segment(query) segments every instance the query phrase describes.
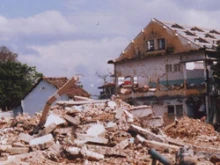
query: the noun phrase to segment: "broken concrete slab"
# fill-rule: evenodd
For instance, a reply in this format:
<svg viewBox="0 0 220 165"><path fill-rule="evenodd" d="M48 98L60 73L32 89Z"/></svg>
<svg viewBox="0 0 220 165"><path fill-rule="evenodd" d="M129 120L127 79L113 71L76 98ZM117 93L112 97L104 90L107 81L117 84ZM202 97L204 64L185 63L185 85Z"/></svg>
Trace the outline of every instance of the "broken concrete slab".
<svg viewBox="0 0 220 165"><path fill-rule="evenodd" d="M123 110L124 109L120 108L116 110L115 118L117 119L121 119L121 118L123 114Z"/></svg>
<svg viewBox="0 0 220 165"><path fill-rule="evenodd" d="M140 141L141 143L144 142L146 139L145 138L138 134L135 139L135 142L139 143Z"/></svg>
<svg viewBox="0 0 220 165"><path fill-rule="evenodd" d="M47 119L45 125L44 123L44 127L46 127L51 124L54 123L57 125L65 124L66 122L66 121L57 115L52 113L50 114L49 115Z"/></svg>
<svg viewBox="0 0 220 165"><path fill-rule="evenodd" d="M147 117L153 115L153 111L151 106L147 106L143 105L144 106L138 106L130 108L129 112L136 118L140 118Z"/></svg>
<svg viewBox="0 0 220 165"><path fill-rule="evenodd" d="M97 153L92 151L87 150L86 146L83 146L80 152L81 152L82 155L86 158L90 160L99 160L104 159L104 155L102 154Z"/></svg>
<svg viewBox="0 0 220 165"><path fill-rule="evenodd" d="M130 143L129 139L126 139L117 144L116 145L114 148L117 149L121 149L122 150L127 147Z"/></svg>
<svg viewBox="0 0 220 165"><path fill-rule="evenodd" d="M29 151L29 147L11 147L13 148L8 148L7 151L8 152L12 155L18 154L22 154L30 152Z"/></svg>
<svg viewBox="0 0 220 165"><path fill-rule="evenodd" d="M54 123L52 123L46 127L41 131L39 133L37 136L38 137L49 134L50 133L58 126Z"/></svg>
<svg viewBox="0 0 220 165"><path fill-rule="evenodd" d="M73 133L73 128L71 127L66 127L64 128L57 128L53 131L56 133L61 134L66 134Z"/></svg>
<svg viewBox="0 0 220 165"><path fill-rule="evenodd" d="M80 118L76 116L77 117L73 117L67 114L64 116L64 119L68 121L70 123L76 126L80 124Z"/></svg>
<svg viewBox="0 0 220 165"><path fill-rule="evenodd" d="M93 125L86 131L87 135L96 136L104 137L106 132L105 127L101 124L95 124Z"/></svg>
<svg viewBox="0 0 220 165"><path fill-rule="evenodd" d="M146 122L147 124L146 125L151 128L159 128L164 126L164 122L162 117L151 117L153 118L149 118Z"/></svg>
<svg viewBox="0 0 220 165"><path fill-rule="evenodd" d="M73 156L77 156L80 155L80 151L81 149L77 147L69 147L65 149L65 150Z"/></svg>
<svg viewBox="0 0 220 165"><path fill-rule="evenodd" d="M19 140L23 141L27 143L31 142L29 141L31 140L35 137L32 137L31 135L23 133L20 133L18 136Z"/></svg>
<svg viewBox="0 0 220 165"><path fill-rule="evenodd" d="M76 133L77 139L82 140L89 142L97 143L102 144L107 144L108 143L108 139L96 136L93 136L85 134Z"/></svg>
<svg viewBox="0 0 220 165"><path fill-rule="evenodd" d="M143 129L143 128L132 124L130 127L130 130L134 131L143 135L146 139L150 140L154 140L160 142L164 142L165 140L165 139L158 135L157 135L146 129Z"/></svg>
<svg viewBox="0 0 220 165"><path fill-rule="evenodd" d="M49 147L53 145L54 141L53 136L50 134L46 135L45 135L31 140L29 144L31 146L32 150L43 149L49 148Z"/></svg>
<svg viewBox="0 0 220 165"><path fill-rule="evenodd" d="M108 122L106 125L105 129L108 131L115 131L117 128L117 124L113 122Z"/></svg>

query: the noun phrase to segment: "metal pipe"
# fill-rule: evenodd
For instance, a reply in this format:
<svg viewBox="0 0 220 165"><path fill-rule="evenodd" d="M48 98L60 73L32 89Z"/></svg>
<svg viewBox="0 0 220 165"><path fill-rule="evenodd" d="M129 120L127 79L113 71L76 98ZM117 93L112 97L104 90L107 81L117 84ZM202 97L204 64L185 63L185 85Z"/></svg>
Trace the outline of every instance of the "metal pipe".
<svg viewBox="0 0 220 165"><path fill-rule="evenodd" d="M166 165L171 165L171 162L168 160L163 156L158 153L155 149L152 148L148 150L148 152L152 157L152 158L157 160L163 164Z"/></svg>

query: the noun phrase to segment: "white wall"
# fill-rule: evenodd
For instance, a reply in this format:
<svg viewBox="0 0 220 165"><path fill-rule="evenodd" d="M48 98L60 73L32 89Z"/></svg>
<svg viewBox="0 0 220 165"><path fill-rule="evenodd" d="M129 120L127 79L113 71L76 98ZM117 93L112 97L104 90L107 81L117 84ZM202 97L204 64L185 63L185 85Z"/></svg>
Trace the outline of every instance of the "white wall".
<svg viewBox="0 0 220 165"><path fill-rule="evenodd" d="M172 72L166 73L166 72L165 68L166 64L171 64L173 67L173 71L174 69L174 64L178 64L182 61L180 60L182 55L168 55L170 56L163 55L165 56L154 57L150 57L150 58L133 61L124 63L119 63L115 65L116 75L117 76L119 75L120 77L133 76L131 77L137 76L139 86L149 85L148 84L150 81L157 82L158 77L160 81L167 81L182 80L182 83L184 78L183 72L183 68L178 72ZM187 71L187 79L202 78L204 77L204 71L202 70L194 70L192 71Z"/></svg>
<svg viewBox="0 0 220 165"><path fill-rule="evenodd" d="M42 111L46 103L50 96L54 94L57 90L57 88L47 82L43 80L25 97L25 98L23 101L23 111L24 113L28 113L29 115L33 115L37 112L38 112ZM59 97L58 100L69 100L69 98L67 95L63 95Z"/></svg>

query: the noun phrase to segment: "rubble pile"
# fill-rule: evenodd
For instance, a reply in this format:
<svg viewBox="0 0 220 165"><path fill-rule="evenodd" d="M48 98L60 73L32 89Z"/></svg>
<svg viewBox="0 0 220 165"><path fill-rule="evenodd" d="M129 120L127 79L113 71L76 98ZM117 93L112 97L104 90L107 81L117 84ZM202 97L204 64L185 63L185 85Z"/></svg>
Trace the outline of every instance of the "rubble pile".
<svg viewBox="0 0 220 165"><path fill-rule="evenodd" d="M218 134L215 130L213 126L210 124L205 123L198 119L193 119L186 116L185 116L178 120L178 121L176 125L168 130L166 132L167 135L173 138L178 138L176 137L183 138L194 138L205 135L208 136L217 136Z"/></svg>
<svg viewBox="0 0 220 165"><path fill-rule="evenodd" d="M32 117L26 114L20 115L15 118L4 118L0 119L0 164L9 165L27 165L55 164L60 165L71 164L133 164L150 164L155 161L153 154L158 155L156 151L166 158L166 162L170 162L170 164L175 164L176 160L176 152L182 159L181 155L184 151L184 155L188 155L200 163L204 162L212 164L211 161L220 162L219 156L220 152L218 148L220 145L217 141L218 138L207 141L207 145L212 146L208 148L195 147L191 141L187 141L186 137L190 137L191 132L194 137L193 130L197 132L197 135L202 135L202 132L213 137L218 135L210 126L187 118L180 119L177 124L170 125L169 127L164 127L163 122L163 118L154 116L152 108L148 106L132 106L118 99L114 100L84 100L78 101L60 102L56 105L51 107L45 124L41 127L38 126L41 116L41 112ZM197 122L197 128L191 128L187 131L178 132L178 130L191 126L190 123L195 127ZM186 146L186 150L179 150Z"/></svg>

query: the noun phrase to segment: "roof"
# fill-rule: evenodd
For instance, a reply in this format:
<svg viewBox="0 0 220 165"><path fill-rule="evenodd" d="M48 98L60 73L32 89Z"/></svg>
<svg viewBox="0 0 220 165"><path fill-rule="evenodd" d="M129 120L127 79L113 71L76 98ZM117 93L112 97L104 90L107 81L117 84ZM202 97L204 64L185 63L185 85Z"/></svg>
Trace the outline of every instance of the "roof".
<svg viewBox="0 0 220 165"><path fill-rule="evenodd" d="M77 95L77 96L90 97L90 94L84 90L84 89L80 87L75 84L72 85L72 86L67 89L66 89L65 93L71 98L72 98ZM53 85L54 86L58 89L62 87L68 80L68 78L64 77L43 77L43 80L47 81L48 83Z"/></svg>
<svg viewBox="0 0 220 165"><path fill-rule="evenodd" d="M111 83L107 83L97 88L100 89L111 87L114 87L115 85L115 83L113 82L109 82Z"/></svg>
<svg viewBox="0 0 220 165"><path fill-rule="evenodd" d="M203 28L196 26L187 26L175 23L167 22L160 21L156 19L152 19L152 21L143 29L147 29L148 25L150 25L151 22L155 22L162 26L172 31L171 35L172 34L174 34L185 40L194 45L195 50L199 50L202 48L207 48L215 51L218 44L218 42L220 39L220 31L216 29L211 29ZM124 60L133 59L132 57L127 57L126 52L131 50L133 44L136 39L142 35L144 35L144 30L142 30L129 44L117 59L108 61L108 63L112 63L119 62Z"/></svg>
<svg viewBox="0 0 220 165"><path fill-rule="evenodd" d="M43 78L39 78L36 83L27 93L23 98L24 99L38 84L43 80L54 86L58 89L62 87L68 80L68 78L64 77L41 77ZM75 84L72 85L72 86L65 90L67 91L65 93L69 96L67 97L74 98L72 97L76 96L90 97L90 94L84 90L84 89L80 87Z"/></svg>
<svg viewBox="0 0 220 165"><path fill-rule="evenodd" d="M169 28L175 31L176 31L176 33L181 35L186 38L190 41L196 44L201 47L205 47L207 48L214 49L217 47L217 43L220 39L220 31L216 29L209 29L196 26L188 26L175 23L167 22L160 22L164 25ZM155 20L159 22L161 21L159 21L155 19Z"/></svg>

